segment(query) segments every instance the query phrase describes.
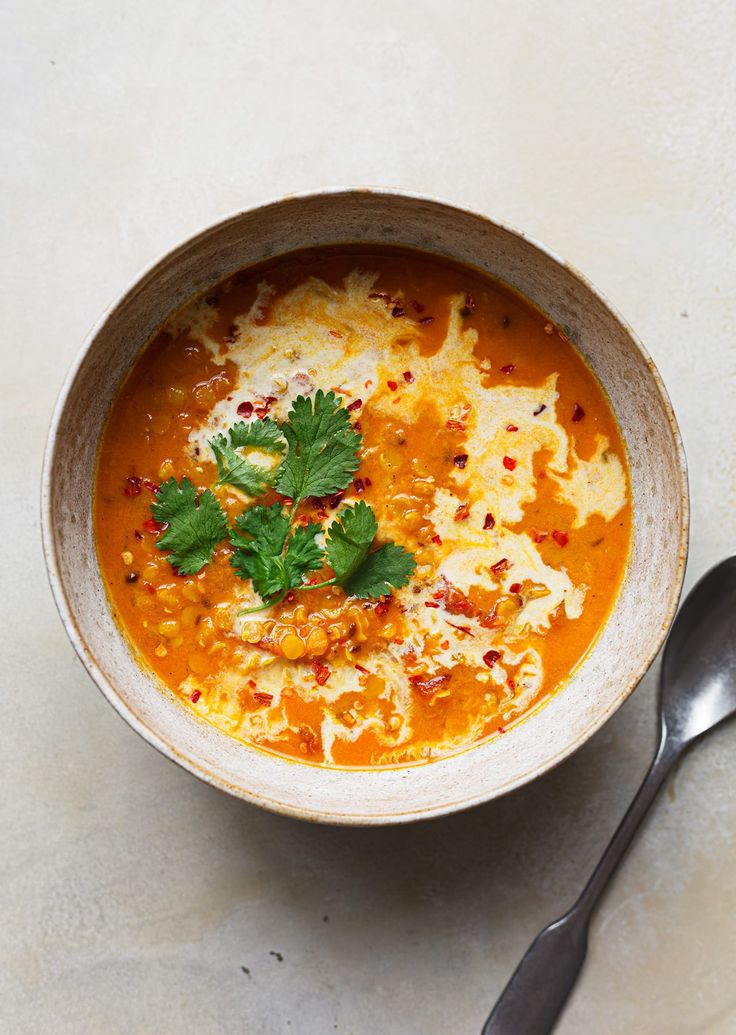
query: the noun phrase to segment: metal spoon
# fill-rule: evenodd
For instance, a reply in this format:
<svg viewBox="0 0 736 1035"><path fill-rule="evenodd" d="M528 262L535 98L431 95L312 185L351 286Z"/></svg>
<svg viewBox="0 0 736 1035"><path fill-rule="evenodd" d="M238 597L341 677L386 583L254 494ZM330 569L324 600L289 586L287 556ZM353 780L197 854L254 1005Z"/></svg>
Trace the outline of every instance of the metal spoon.
<svg viewBox="0 0 736 1035"><path fill-rule="evenodd" d="M563 916L542 930L532 943L499 998L482 1031L482 1035L547 1035L553 1030L585 959L591 914L674 764L694 741L736 712L736 555L715 566L696 584L678 613L664 650L660 679L659 709L662 728L658 749L644 781L576 904Z"/></svg>

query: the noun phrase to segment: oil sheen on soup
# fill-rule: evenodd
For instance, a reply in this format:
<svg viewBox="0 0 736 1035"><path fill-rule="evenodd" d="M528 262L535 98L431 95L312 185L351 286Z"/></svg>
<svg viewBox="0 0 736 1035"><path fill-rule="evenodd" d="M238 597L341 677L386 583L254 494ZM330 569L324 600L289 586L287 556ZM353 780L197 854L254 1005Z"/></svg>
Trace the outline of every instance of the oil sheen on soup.
<svg viewBox="0 0 736 1035"><path fill-rule="evenodd" d="M93 521L101 568L116 619L138 654L185 706L235 738L304 762L336 766L381 766L429 761L504 732L562 686L589 649L612 607L625 572L631 531L630 485L624 445L610 406L597 380L561 329L519 296L477 271L418 252L357 246L303 251L239 272L174 314L143 350L113 405L100 445ZM235 547L224 535L196 574L181 575L158 544L167 529L151 512L165 481L190 479L200 507L208 489L231 525L253 506L276 508L294 529L305 526L323 554L331 525L362 502L371 509L377 530L371 551L390 541L413 557L413 570L406 583L375 597L348 592L350 582L311 589L334 575L328 563L308 571L290 591L265 599L234 565ZM295 398L314 402L319 391L333 395L361 439L349 481L340 491L294 504L276 485L274 470L293 446L281 442L281 451L235 450L271 482L258 499L229 483L220 483L211 441L239 423L287 422Z"/></svg>

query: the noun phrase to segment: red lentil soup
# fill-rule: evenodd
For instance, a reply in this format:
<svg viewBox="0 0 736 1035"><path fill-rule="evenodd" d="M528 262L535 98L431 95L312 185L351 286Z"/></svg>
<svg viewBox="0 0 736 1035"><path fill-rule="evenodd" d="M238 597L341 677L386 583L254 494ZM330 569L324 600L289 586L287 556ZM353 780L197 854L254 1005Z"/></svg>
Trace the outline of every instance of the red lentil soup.
<svg viewBox="0 0 736 1035"><path fill-rule="evenodd" d="M587 652L610 612L625 572L631 533L630 482L622 436L600 384L563 332L528 302L481 272L419 252L383 247L349 246L305 250L239 272L172 315L141 353L113 405L99 448L93 521L100 563L115 618L138 654L182 704L235 738L301 761L334 766L380 766L431 760L505 731L560 688ZM377 542L393 540L412 553L417 567L406 585L379 599L360 599L336 585L294 593L258 613L240 613L262 603L249 580L237 576L231 563L233 546L224 538L199 573L181 577L157 545L163 530L149 510L164 479L188 477L200 494L210 488L231 522L255 501L219 479L210 440L240 421L285 420L295 396L312 397L318 389L335 391L362 436L358 467L346 491L301 503L302 517L326 526L358 500L367 501L377 518ZM259 503L281 499L271 488ZM329 580L328 566L310 581Z"/></svg>

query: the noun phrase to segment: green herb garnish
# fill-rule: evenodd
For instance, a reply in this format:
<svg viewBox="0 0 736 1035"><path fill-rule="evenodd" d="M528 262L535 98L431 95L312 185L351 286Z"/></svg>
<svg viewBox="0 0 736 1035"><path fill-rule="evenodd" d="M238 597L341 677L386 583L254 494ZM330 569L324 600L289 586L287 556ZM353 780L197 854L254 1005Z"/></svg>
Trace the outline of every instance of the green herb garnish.
<svg viewBox="0 0 736 1035"><path fill-rule="evenodd" d="M280 493L291 498L295 509L308 496L318 497L335 493L346 488L359 465L357 453L363 438L352 426L348 411L342 407L334 393L318 390L313 400L300 396L295 399L282 430L289 444L289 451L279 471L275 486Z"/></svg>
<svg viewBox="0 0 736 1035"><path fill-rule="evenodd" d="M210 560L215 547L228 533L227 519L215 496L209 489L197 495L196 489L190 480L185 477L178 484L173 476L161 485L151 509L154 519L169 526L158 539L156 544L158 548L170 551L168 559L174 568L182 574L195 574Z"/></svg>
<svg viewBox="0 0 736 1035"><path fill-rule="evenodd" d="M219 476L216 485L229 484L254 497L262 495L277 475L279 467L266 468L254 464L236 450L259 450L275 456L280 456L285 452L286 442L277 423L272 418L247 422L239 422L228 430L229 442L225 435L216 435L209 443L215 457Z"/></svg>
<svg viewBox="0 0 736 1035"><path fill-rule="evenodd" d="M217 485L229 484L256 498L272 487L286 499L269 507L258 504L246 508L231 528L214 494L208 489L198 496L191 482L185 478L178 485L173 477L163 485L151 509L156 520L169 524L156 546L170 550L169 560L180 573L195 574L211 559L215 545L228 535L234 551L230 561L238 577L249 580L264 603L241 613L254 613L276 604L291 591L339 585L351 596L374 599L406 585L416 566L412 555L399 545L389 541L372 550L378 529L374 512L364 500L344 508L325 531L319 523L297 519L298 508L306 498L331 495L347 488L359 466L358 452L362 439L351 423L349 414L333 392L318 391L312 399L297 396L283 425L271 419L242 422L210 441L218 471ZM253 464L247 457L252 448L283 458L269 469ZM318 583L304 583L305 576L328 565L334 576ZM318 544L316 536L325 532L324 546Z"/></svg>
<svg viewBox="0 0 736 1035"><path fill-rule="evenodd" d="M231 544L236 548L230 563L241 578L251 578L254 589L264 599L264 608L282 598L289 590L300 586L304 575L323 566L323 553L315 542L315 535L322 530L319 524L311 522L304 526L298 525L290 536L290 520L280 504L276 503L272 507L254 506L244 512L236 521L236 527L230 533Z"/></svg>

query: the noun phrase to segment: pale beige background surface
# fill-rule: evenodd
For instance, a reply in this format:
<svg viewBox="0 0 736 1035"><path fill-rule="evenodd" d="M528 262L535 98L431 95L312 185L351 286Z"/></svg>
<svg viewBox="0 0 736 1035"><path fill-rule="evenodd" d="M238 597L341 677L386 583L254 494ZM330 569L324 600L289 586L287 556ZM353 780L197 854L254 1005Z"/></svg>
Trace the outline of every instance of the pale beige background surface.
<svg viewBox="0 0 736 1035"><path fill-rule="evenodd" d="M733 548L736 537L736 9L732 2L410 2L234 3L5 0L1 11L2 347L2 719L0 723L0 1030L4 1033L261 1035L473 1034L535 931L570 903L639 780L654 742L652 676L596 739L550 776L496 804L413 828L362 831L311 827L257 811L203 786L142 743L108 708L74 657L51 603L39 551L38 484L44 435L56 392L81 339L106 304L147 264L178 241L224 214L291 190L349 183L389 184L439 195L520 225L581 267L634 325L659 364L680 418L691 465L694 527L688 583ZM585 973L559 1028L561 1035L731 1035L736 1032L736 727L716 733L682 767L598 914Z"/></svg>

